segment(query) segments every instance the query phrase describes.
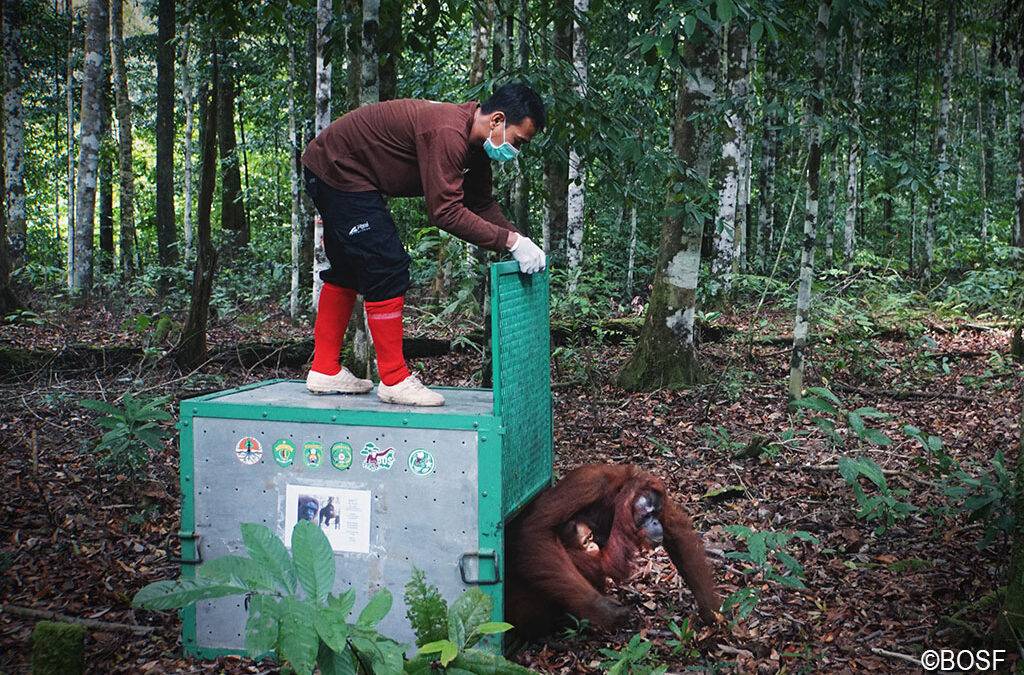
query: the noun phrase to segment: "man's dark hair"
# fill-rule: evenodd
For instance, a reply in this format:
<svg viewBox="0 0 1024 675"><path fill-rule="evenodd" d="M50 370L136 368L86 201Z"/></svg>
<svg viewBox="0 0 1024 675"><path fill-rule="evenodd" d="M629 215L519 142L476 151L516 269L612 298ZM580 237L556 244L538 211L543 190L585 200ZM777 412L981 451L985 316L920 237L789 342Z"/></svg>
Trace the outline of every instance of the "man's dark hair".
<svg viewBox="0 0 1024 675"><path fill-rule="evenodd" d="M504 113L509 124L517 124L527 117L531 118L538 132L544 128L546 117L546 112L544 104L538 94L530 87L524 83L513 82L502 86L493 92L489 98L480 105L481 112L488 114L499 110Z"/></svg>

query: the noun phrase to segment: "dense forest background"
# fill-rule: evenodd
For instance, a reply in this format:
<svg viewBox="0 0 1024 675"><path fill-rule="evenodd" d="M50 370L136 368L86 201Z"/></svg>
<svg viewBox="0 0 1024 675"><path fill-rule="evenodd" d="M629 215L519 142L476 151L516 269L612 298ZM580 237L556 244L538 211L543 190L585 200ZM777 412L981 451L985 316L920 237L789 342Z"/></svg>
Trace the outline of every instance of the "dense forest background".
<svg viewBox="0 0 1024 675"><path fill-rule="evenodd" d="M727 596L729 630L689 627L693 609L661 552L617 596L638 607L638 623L617 636L577 629L521 652L518 661L549 673L694 665L769 669L904 668L932 645L1019 644L1024 608L1024 474L1018 464L1024 321L1024 6L1013 0L830 1L662 0L628 3L582 0L325 0L298 2L4 0L3 218L0 222L0 446L14 486L4 497L0 560L5 598L0 667L21 668L29 657L30 609L111 621L90 638L90 654L103 672L201 668L176 659L174 616L133 613L127 600L146 581L176 575L177 461L168 411L181 398L270 377L303 377L311 349L318 220L301 188L299 154L316 132L350 109L390 98L481 99L504 81L528 81L548 103L548 126L516 161L495 168L495 191L509 218L550 253L557 471L588 461L629 461L665 477L696 518ZM429 384L487 385L484 263L496 259L431 226L421 199L391 199L390 206L414 264L406 351ZM346 358L357 373L373 369L359 321ZM105 418L122 421L121 436L101 437ZM114 624L153 627L145 642Z"/></svg>

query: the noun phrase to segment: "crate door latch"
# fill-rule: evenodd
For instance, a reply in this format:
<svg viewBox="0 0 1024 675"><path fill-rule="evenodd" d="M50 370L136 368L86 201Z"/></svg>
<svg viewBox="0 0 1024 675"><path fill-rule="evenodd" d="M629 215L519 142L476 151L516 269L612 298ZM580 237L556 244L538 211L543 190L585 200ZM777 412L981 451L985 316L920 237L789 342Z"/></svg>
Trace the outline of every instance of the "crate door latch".
<svg viewBox="0 0 1024 675"><path fill-rule="evenodd" d="M490 550L482 550L463 553L459 560L459 569L462 581L468 585L493 585L501 582L497 553ZM486 566L483 561L490 561L490 574L486 574Z"/></svg>

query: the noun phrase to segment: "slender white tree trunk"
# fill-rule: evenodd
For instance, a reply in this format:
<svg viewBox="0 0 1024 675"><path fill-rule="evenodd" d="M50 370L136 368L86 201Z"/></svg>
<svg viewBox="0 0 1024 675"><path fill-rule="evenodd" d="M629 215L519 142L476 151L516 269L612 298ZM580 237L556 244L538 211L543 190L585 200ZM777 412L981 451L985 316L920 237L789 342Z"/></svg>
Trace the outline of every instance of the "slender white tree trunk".
<svg viewBox="0 0 1024 675"><path fill-rule="evenodd" d="M1018 124L1018 154L1017 173L1015 187L1015 206L1014 229L1011 242L1014 247L1024 248L1024 54L1018 54L1018 69L1020 88L1019 96L1020 102Z"/></svg>
<svg viewBox="0 0 1024 675"><path fill-rule="evenodd" d="M131 109L124 54L123 27L123 0L110 0L110 40L111 60L118 129L119 149L118 153L120 184L119 200L120 222L120 260L122 273L126 276L131 276L134 271L135 254L134 249L135 232L134 219L134 191L133 142Z"/></svg>
<svg viewBox="0 0 1024 675"><path fill-rule="evenodd" d="M193 151L192 147L194 128L193 84L191 78L190 39L191 25L186 25L184 32L182 51L181 84L185 115L184 146L184 206L183 219L185 260L191 260L193 253L193 223L192 218L193 204Z"/></svg>
<svg viewBox="0 0 1024 675"><path fill-rule="evenodd" d="M332 0L317 0L316 21L316 75L314 133L318 136L331 122L331 87L332 65L326 62L326 52L330 38L327 29L332 17ZM316 312L323 283L319 274L330 267L325 251L323 239L323 220L318 212L314 217L314 236L312 310Z"/></svg>
<svg viewBox="0 0 1024 675"><path fill-rule="evenodd" d="M294 41L289 30L286 39L288 43L288 158L291 206L291 265L289 307L289 314L294 321L299 315L299 300L301 253L300 197L298 156L299 142L297 129L294 92L296 77Z"/></svg>
<svg viewBox="0 0 1024 675"><path fill-rule="evenodd" d="M835 219L837 184L837 173L835 165L835 158L837 153L833 151L829 158L827 197L828 201L823 222L825 233L825 255L824 268L831 268L834 260L834 241Z"/></svg>
<svg viewBox="0 0 1024 675"><path fill-rule="evenodd" d="M26 250L26 201L24 167L24 151L23 72L21 49L21 27L26 17L24 3L20 0L7 0L3 5L3 42L5 73L4 110L4 141L6 225L11 266L16 268L24 261Z"/></svg>
<svg viewBox="0 0 1024 675"><path fill-rule="evenodd" d="M567 194L567 270L569 274L569 292L575 292L583 256L583 250L586 177L578 141L573 139L569 154L569 178ZM588 10L589 0L574 0L573 65L575 76L574 89L577 97L586 100L588 87L588 61L587 38L581 21L586 21Z"/></svg>
<svg viewBox="0 0 1024 675"><path fill-rule="evenodd" d="M862 97L862 55L863 51L862 24L860 17L856 15L853 20L853 27L851 40L853 49L852 67L853 103L853 114L847 170L847 204L844 229L844 261L847 271L852 271L855 241L855 228L860 205L859 184L860 149L860 112Z"/></svg>
<svg viewBox="0 0 1024 675"><path fill-rule="evenodd" d="M789 397L796 400L802 396L805 361L804 356L809 329L816 230L818 215L820 183L821 145L823 122L824 77L826 61L826 50L831 0L820 0L815 28L815 44L812 88L808 103L810 132L807 167L807 188L800 274L789 384Z"/></svg>
<svg viewBox="0 0 1024 675"><path fill-rule="evenodd" d="M380 0L362 0L362 45L361 64L362 82L360 92L360 105L376 103L380 101L379 70L379 48L378 43Z"/></svg>
<svg viewBox="0 0 1024 675"><path fill-rule="evenodd" d="M627 296L631 301L633 297L634 285L635 256L637 241L637 209L635 203L630 206L630 234L628 254L626 289Z"/></svg>
<svg viewBox="0 0 1024 675"><path fill-rule="evenodd" d="M723 176L719 194L719 207L715 225L715 254L712 261L712 275L715 284L714 295L723 300L731 291L736 259L736 222L744 159L743 148L745 144L746 128L743 112L746 96L746 80L747 40L745 31L737 27L729 29L727 54L728 62L726 69L729 102L725 114L725 127L721 152Z"/></svg>
<svg viewBox="0 0 1024 675"><path fill-rule="evenodd" d="M942 68L942 91L939 106L939 117L936 130L935 145L938 163L936 182L937 197L930 198L926 218L924 237L924 270L926 275L930 274L934 261L936 222L939 211L944 209L947 199L947 139L950 108L950 95L953 72L954 47L956 38L956 21L957 5L956 0L948 0L947 9L947 31Z"/></svg>
<svg viewBox="0 0 1024 675"><path fill-rule="evenodd" d="M976 133L980 147L979 158L979 194L982 207L982 220L979 236L982 243L987 244L990 215L987 190L988 160L987 156L988 140L985 124L989 85L987 79L987 72L983 72L980 63L977 42L971 45L975 79L979 86L979 92L976 113Z"/></svg>
<svg viewBox="0 0 1024 675"><path fill-rule="evenodd" d="M759 177L759 183L756 255L759 261L765 260L766 251L770 249L774 235L774 200L776 157L778 142L777 126L778 120L775 109L777 72L777 45L771 43L765 51L764 104L765 110L762 135L761 170Z"/></svg>
<svg viewBox="0 0 1024 675"><path fill-rule="evenodd" d="M97 181L100 120L100 102L103 64L106 47L108 26L108 10L106 0L90 0L88 7L87 29L83 69L78 167L75 202L77 211L75 220L77 224L74 242L74 265L71 275L71 291L85 294L90 290L92 281L92 261L93 227Z"/></svg>
<svg viewBox="0 0 1024 675"><path fill-rule="evenodd" d="M74 103L73 33L74 21L71 0L65 0L65 9L68 19L68 37L66 67L66 116L67 174L66 178L67 196L67 282L69 289L74 287L73 277L75 268L75 220L76 210L75 199L76 193L74 141L74 122L75 118Z"/></svg>

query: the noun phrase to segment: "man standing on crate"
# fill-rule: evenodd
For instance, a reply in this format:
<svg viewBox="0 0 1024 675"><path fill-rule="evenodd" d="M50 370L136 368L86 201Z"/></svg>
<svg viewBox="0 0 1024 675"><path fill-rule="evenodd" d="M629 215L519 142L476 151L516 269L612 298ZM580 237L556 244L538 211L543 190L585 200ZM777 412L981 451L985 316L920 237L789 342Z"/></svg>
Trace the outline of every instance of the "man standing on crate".
<svg viewBox="0 0 1024 675"><path fill-rule="evenodd" d="M544 252L505 218L492 195L492 177L489 159L501 162L512 159L545 124L545 106L537 94L526 85L514 83L501 86L487 101L456 104L410 99L394 100L357 108L336 120L309 143L302 157L306 189L323 220L324 246L331 268L320 273L323 283L314 330L314 354L306 388L316 394L370 392L373 382L358 378L339 363L342 342L358 293L364 297L367 320L376 352L380 383L377 394L384 402L407 405L443 406L443 395L424 386L406 367L402 349L404 296L410 284L410 262L383 197L424 195L432 223L467 242L495 251L510 251L524 273L537 273L547 265Z"/></svg>

